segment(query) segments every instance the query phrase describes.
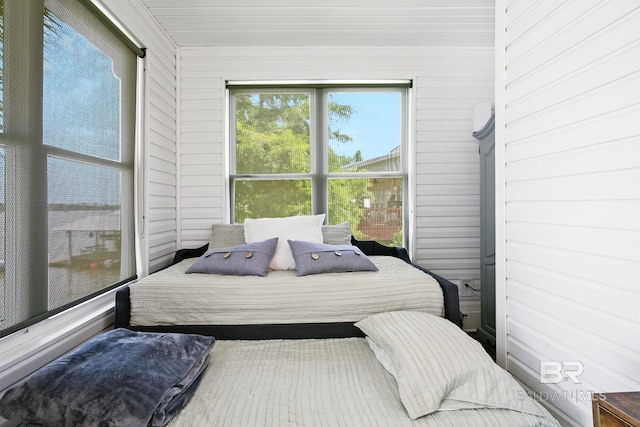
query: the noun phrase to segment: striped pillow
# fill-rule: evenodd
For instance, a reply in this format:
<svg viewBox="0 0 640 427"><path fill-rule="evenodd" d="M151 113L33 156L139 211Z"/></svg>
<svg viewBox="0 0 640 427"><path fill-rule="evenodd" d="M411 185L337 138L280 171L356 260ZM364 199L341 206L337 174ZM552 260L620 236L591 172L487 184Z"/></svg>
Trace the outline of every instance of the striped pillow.
<svg viewBox="0 0 640 427"><path fill-rule="evenodd" d="M246 243L244 233L244 224L212 224L212 231L209 242L209 248L225 248L238 246Z"/></svg>
<svg viewBox="0 0 640 427"><path fill-rule="evenodd" d="M322 225L323 242L324 244L337 245L351 245L351 239L350 222L343 222L342 224L330 225Z"/></svg>
<svg viewBox="0 0 640 427"><path fill-rule="evenodd" d="M209 242L209 248L234 247L245 243L244 228L244 224L212 224L212 231ZM351 234L349 221L341 224L331 225L322 225L323 243L335 245L351 245Z"/></svg>
<svg viewBox="0 0 640 427"><path fill-rule="evenodd" d="M416 419L439 410L475 409L482 408L503 408L545 417L545 413L510 375L493 361L480 344L450 321L430 314L414 311L393 311L374 315L354 324L390 358L401 401L411 419Z"/></svg>

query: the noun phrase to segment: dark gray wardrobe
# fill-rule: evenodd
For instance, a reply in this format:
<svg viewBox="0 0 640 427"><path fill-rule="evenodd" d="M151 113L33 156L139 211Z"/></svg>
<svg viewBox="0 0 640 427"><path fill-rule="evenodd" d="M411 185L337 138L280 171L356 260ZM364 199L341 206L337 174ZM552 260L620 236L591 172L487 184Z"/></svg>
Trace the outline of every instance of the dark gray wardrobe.
<svg viewBox="0 0 640 427"><path fill-rule="evenodd" d="M496 329L495 266L495 136L494 131L495 119L493 114L482 129L473 133L474 138L479 139L480 166L481 242L481 325L477 332L478 341L491 346L495 346Z"/></svg>

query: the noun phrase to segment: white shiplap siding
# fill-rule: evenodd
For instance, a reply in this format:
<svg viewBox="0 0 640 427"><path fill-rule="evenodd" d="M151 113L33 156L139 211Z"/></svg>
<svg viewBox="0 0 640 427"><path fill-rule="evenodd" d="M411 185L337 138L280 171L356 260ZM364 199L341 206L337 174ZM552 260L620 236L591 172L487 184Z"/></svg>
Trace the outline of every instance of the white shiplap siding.
<svg viewBox="0 0 640 427"><path fill-rule="evenodd" d="M640 318L636 315L640 300L640 43L640 4L632 0L602 1L565 1L542 0L534 3L522 1L499 2L505 11L504 82L504 148L503 193L505 222L502 226L506 258L503 283L506 300L498 301L500 321L505 322L506 362L509 370L546 402L557 407L568 424L591 425L590 392L638 390L640 386ZM540 361L579 362L585 366L580 383L543 384L540 379Z"/></svg>
<svg viewBox="0 0 640 427"><path fill-rule="evenodd" d="M479 278L479 161L477 141L472 137L473 109L477 104L491 102L493 95L493 50L488 48L414 48L410 47L378 48L316 47L308 48L284 47L236 48L180 48L180 179L181 196L180 203L181 233L178 244L183 247L195 247L208 241L211 223L227 221L227 210L225 179L225 80L350 79L414 79L414 116L415 153L412 157L417 197L415 203L415 261L450 279Z"/></svg>
<svg viewBox="0 0 640 427"><path fill-rule="evenodd" d="M422 71L424 76L417 91L416 130L416 261L452 280L465 279L476 279L479 287L480 265L480 225L479 162L478 143L470 134L470 126L473 122L473 106L492 101L493 55L486 54L472 54L460 61L456 58L448 58L451 62L433 63ZM451 52L455 57L456 49Z"/></svg>
<svg viewBox="0 0 640 427"><path fill-rule="evenodd" d="M103 4L146 49L145 66L143 134L142 148L144 160L143 169L138 171L144 189L141 198L143 211L140 216L142 223L140 227L141 263L140 269L141 275L155 271L169 262L177 248L177 203L176 110L176 46L167 36L140 0L125 1L121 0L102 0Z"/></svg>
<svg viewBox="0 0 640 427"><path fill-rule="evenodd" d="M215 0L143 0L160 24L178 45L184 47L216 47L265 46L269 48L276 46L425 46L463 46L467 47L488 46L492 43L494 7L493 0L368 0L325 0L321 2L290 0Z"/></svg>

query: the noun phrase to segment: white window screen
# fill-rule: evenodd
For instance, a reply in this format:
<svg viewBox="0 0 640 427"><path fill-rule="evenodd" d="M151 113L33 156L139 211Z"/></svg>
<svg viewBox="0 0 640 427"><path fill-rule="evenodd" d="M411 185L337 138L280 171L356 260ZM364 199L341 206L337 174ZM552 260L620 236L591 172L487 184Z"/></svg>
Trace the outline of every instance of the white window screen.
<svg viewBox="0 0 640 427"><path fill-rule="evenodd" d="M137 55L77 0L0 0L2 62L0 96L2 114L0 118L0 214L2 218L0 248L0 337L93 296L135 276L133 185Z"/></svg>

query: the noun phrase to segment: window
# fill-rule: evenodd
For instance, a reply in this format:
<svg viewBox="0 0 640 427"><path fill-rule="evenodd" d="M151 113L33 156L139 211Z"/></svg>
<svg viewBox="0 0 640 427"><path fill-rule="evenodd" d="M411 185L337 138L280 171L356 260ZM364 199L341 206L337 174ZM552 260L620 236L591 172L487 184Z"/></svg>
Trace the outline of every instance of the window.
<svg viewBox="0 0 640 427"><path fill-rule="evenodd" d="M405 206L407 195L406 148L406 108L408 83L399 85L333 86L328 85L303 87L229 85L230 113L230 165L231 217L233 222L242 223L245 218L274 217L327 213L329 225L350 221L353 235L361 239L373 239L385 244L403 246Z"/></svg>
<svg viewBox="0 0 640 427"><path fill-rule="evenodd" d="M6 335L135 277L133 181L137 55L78 0L0 0L0 213L2 217L0 235L0 336Z"/></svg>

